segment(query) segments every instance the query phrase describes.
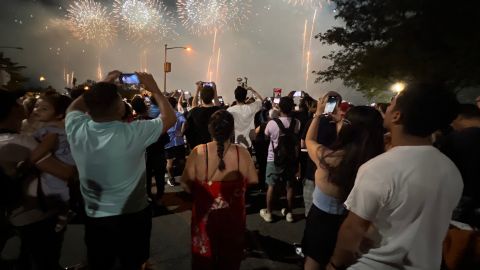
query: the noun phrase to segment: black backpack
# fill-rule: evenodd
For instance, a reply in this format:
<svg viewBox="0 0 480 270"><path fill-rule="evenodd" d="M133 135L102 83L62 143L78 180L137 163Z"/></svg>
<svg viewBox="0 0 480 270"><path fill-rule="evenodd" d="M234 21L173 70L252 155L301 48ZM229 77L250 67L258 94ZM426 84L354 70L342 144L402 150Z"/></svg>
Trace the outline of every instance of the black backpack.
<svg viewBox="0 0 480 270"><path fill-rule="evenodd" d="M273 119L277 124L280 130L277 148L273 147L273 140L272 142L272 146L274 154L274 162L275 166L282 169L281 176L284 180L290 180L294 177L298 170L299 159L300 151L300 144L299 139L295 131L296 122L294 118L292 118L288 130L279 119Z"/></svg>

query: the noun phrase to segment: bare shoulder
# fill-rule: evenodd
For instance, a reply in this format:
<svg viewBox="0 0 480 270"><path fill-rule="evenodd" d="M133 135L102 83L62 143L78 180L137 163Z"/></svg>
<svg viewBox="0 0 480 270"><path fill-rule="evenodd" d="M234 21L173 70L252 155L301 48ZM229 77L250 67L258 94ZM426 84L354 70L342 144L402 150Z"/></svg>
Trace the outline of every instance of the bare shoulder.
<svg viewBox="0 0 480 270"><path fill-rule="evenodd" d="M324 149L326 150L321 153L320 159L322 159L330 166L334 167L338 166L342 159L343 159L344 155L345 154L343 150L340 150L334 151L330 149Z"/></svg>
<svg viewBox="0 0 480 270"><path fill-rule="evenodd" d="M251 158L249 151L244 147L239 145L235 145L236 149L237 147L238 149L239 154L242 159L249 158Z"/></svg>

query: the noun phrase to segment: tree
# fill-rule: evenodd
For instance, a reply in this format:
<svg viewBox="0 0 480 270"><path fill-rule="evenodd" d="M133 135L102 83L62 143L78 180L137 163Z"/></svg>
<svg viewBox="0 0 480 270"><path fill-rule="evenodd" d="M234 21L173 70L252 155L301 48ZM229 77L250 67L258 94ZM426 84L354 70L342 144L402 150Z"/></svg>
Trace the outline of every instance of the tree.
<svg viewBox="0 0 480 270"><path fill-rule="evenodd" d="M444 82L453 89L478 86L480 82L480 42L478 12L478 1L451 2L434 0L331 0L336 6L336 19L343 20L344 26L334 27L316 36L322 44L338 46L338 50L334 50L324 57L333 63L328 68L315 72L318 76L316 82L342 79L345 85L356 89L370 99L381 94L397 81L436 81Z"/></svg>
<svg viewBox="0 0 480 270"><path fill-rule="evenodd" d="M7 89L12 90L16 90L21 88L24 82L28 81L28 79L24 77L21 73L22 70L26 68L25 66L19 66L18 63L12 62L10 58L5 58L2 52L0 52L0 68L4 70L10 74L10 80L8 84L6 86Z"/></svg>

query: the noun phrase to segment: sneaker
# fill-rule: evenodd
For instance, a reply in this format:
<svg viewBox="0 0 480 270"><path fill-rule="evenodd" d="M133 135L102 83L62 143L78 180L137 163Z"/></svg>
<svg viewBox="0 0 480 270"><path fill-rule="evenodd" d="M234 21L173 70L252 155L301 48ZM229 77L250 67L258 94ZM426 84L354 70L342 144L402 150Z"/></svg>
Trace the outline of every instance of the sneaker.
<svg viewBox="0 0 480 270"><path fill-rule="evenodd" d="M167 184L172 187L174 187L176 185L175 178L170 178L167 180Z"/></svg>
<svg viewBox="0 0 480 270"><path fill-rule="evenodd" d="M303 253L303 252L301 244L297 243L293 243L293 244L295 251L296 254L301 257L303 258L306 256Z"/></svg>
<svg viewBox="0 0 480 270"><path fill-rule="evenodd" d="M293 216L291 212L287 212L287 209L286 208L282 208L281 211L282 216L284 216L285 217L287 222L292 223L294 221Z"/></svg>
<svg viewBox="0 0 480 270"><path fill-rule="evenodd" d="M260 215L265 221L270 223L271 221L272 223L272 214L268 212L267 213L267 209L261 209L259 215L260 213Z"/></svg>

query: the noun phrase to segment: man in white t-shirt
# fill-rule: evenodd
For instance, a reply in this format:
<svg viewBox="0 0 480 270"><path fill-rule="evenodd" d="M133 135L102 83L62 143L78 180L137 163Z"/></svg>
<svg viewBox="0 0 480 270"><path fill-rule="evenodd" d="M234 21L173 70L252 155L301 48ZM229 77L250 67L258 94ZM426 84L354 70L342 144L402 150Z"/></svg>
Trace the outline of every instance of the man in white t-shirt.
<svg viewBox="0 0 480 270"><path fill-rule="evenodd" d="M240 144L247 148L251 147L250 131L254 129L254 119L255 115L262 107L262 97L255 90L250 87L246 89L240 86L238 86L235 91L235 97L237 104L227 109L227 111L233 115L235 123L234 132L235 130L235 143ZM246 104L247 95L248 91L252 92L255 99L254 103Z"/></svg>
<svg viewBox="0 0 480 270"><path fill-rule="evenodd" d="M367 162L359 169L354 186L345 204L350 212L340 230L335 250L327 269L331 270L338 269L440 269L443 243L453 211L459 201L463 187L460 173L452 161L431 145L430 136L433 132L449 124L455 118L458 105L454 93L440 86L425 84L415 84L409 86L393 100L385 115L384 125L391 132L393 148L387 152Z"/></svg>
<svg viewBox="0 0 480 270"><path fill-rule="evenodd" d="M72 154L78 168L81 191L85 202L86 219L85 224L85 239L87 250L89 269L112 269L118 259L122 269L140 269L149 256L151 224L151 214L147 197L145 176L146 172L145 153L146 148L153 143L176 122L175 114L171 106L159 89L151 74L137 73L140 81L155 97L161 112L160 118L125 123L121 121L124 111L124 104L118 92L118 87L113 82L120 76L121 72L115 71L109 74L106 81L95 84L90 90L73 102L67 111L66 122L66 131Z"/></svg>

